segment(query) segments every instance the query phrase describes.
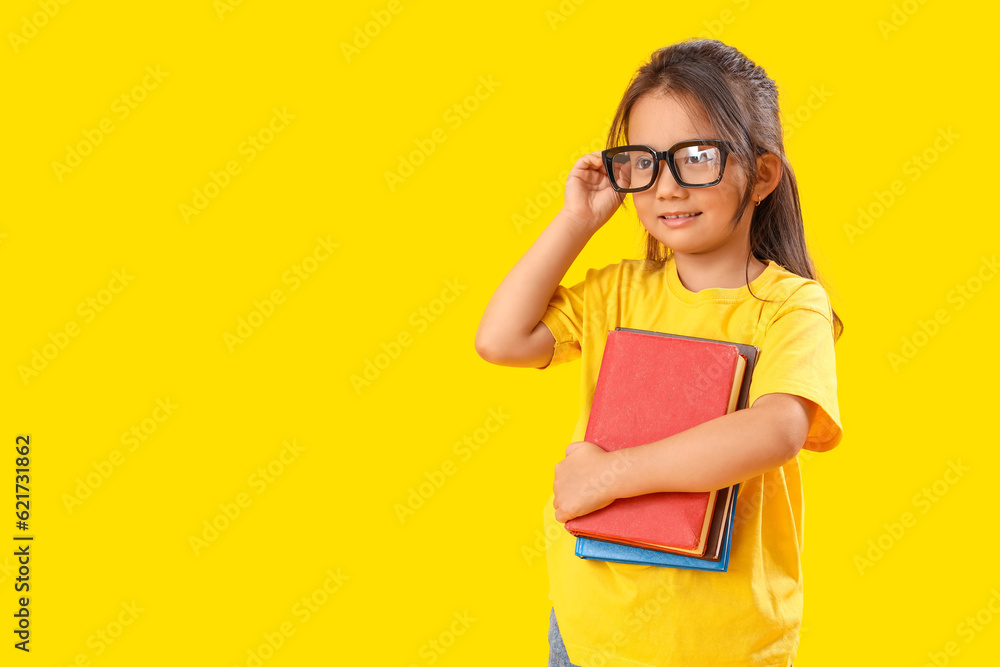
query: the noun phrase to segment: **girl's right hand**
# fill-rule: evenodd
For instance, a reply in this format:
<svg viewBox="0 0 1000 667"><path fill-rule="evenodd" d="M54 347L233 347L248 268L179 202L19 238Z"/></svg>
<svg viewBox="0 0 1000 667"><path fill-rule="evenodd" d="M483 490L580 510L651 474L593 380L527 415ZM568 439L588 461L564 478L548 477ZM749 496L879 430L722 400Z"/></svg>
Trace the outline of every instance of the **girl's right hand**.
<svg viewBox="0 0 1000 667"><path fill-rule="evenodd" d="M591 233L595 232L609 220L621 204L625 195L614 190L608 178L603 165L600 151L595 151L579 158L568 175L564 199L563 211L584 227L584 231Z"/></svg>

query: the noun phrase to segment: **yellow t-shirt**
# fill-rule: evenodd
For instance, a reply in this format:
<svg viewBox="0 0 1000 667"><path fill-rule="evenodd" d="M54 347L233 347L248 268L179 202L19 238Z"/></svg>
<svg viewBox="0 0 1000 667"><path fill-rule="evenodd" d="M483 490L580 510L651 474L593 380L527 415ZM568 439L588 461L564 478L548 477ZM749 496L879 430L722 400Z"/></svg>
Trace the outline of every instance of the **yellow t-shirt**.
<svg viewBox="0 0 1000 667"><path fill-rule="evenodd" d="M801 563L804 504L797 456L780 467L741 482L728 571L724 573L589 560L575 556L575 538L555 519L551 495L542 514L546 536L555 536L546 547L551 598L571 663L582 666L788 667L796 655L803 608ZM768 393L790 393L809 399L819 406L803 449L821 452L837 446L842 435L837 397L832 312L828 295L819 283L794 274L772 261L748 287L689 291L680 281L672 257L658 270L648 270L646 260L626 260L587 272L585 280L568 288L559 284L541 321L551 330L556 342L550 366L581 358L581 409L571 441L583 441L607 333L618 326L753 344L760 348L747 404Z"/></svg>

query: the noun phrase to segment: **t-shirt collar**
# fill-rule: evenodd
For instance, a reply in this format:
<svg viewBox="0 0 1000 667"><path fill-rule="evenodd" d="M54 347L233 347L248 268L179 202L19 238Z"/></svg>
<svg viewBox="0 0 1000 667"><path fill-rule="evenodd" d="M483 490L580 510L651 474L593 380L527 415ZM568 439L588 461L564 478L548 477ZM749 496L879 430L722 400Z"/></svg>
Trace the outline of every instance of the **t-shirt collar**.
<svg viewBox="0 0 1000 667"><path fill-rule="evenodd" d="M707 301L741 301L752 297L751 292L758 295L763 285L772 279L772 274L781 267L772 260L767 260L767 265L760 275L750 282L749 288L745 285L735 288L709 288L694 292L687 289L681 282L678 276L675 260L672 255L667 261L665 267L667 284L673 294L680 300L686 303L695 303Z"/></svg>

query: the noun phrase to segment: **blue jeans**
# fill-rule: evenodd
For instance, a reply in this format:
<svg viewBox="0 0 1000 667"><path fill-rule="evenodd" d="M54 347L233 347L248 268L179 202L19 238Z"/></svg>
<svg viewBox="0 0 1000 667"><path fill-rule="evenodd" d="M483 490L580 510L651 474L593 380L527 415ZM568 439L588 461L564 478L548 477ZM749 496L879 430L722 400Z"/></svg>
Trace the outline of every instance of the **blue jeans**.
<svg viewBox="0 0 1000 667"><path fill-rule="evenodd" d="M550 614L550 624L548 637L550 648L548 667L580 667L570 661L557 624L555 613L553 607Z"/></svg>
<svg viewBox="0 0 1000 667"><path fill-rule="evenodd" d="M548 637L550 648L548 667L579 667L570 662L568 655L559 631L553 606L550 615L550 624Z"/></svg>

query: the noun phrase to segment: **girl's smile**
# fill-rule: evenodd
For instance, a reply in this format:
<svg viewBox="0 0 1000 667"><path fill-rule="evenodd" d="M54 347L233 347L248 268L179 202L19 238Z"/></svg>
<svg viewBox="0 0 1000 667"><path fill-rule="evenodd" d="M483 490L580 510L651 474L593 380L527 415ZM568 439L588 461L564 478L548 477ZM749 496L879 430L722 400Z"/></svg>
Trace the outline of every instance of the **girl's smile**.
<svg viewBox="0 0 1000 667"><path fill-rule="evenodd" d="M693 221L693 219L702 214L699 212L672 212L659 215L659 219L663 221L668 227L675 228L682 226Z"/></svg>

